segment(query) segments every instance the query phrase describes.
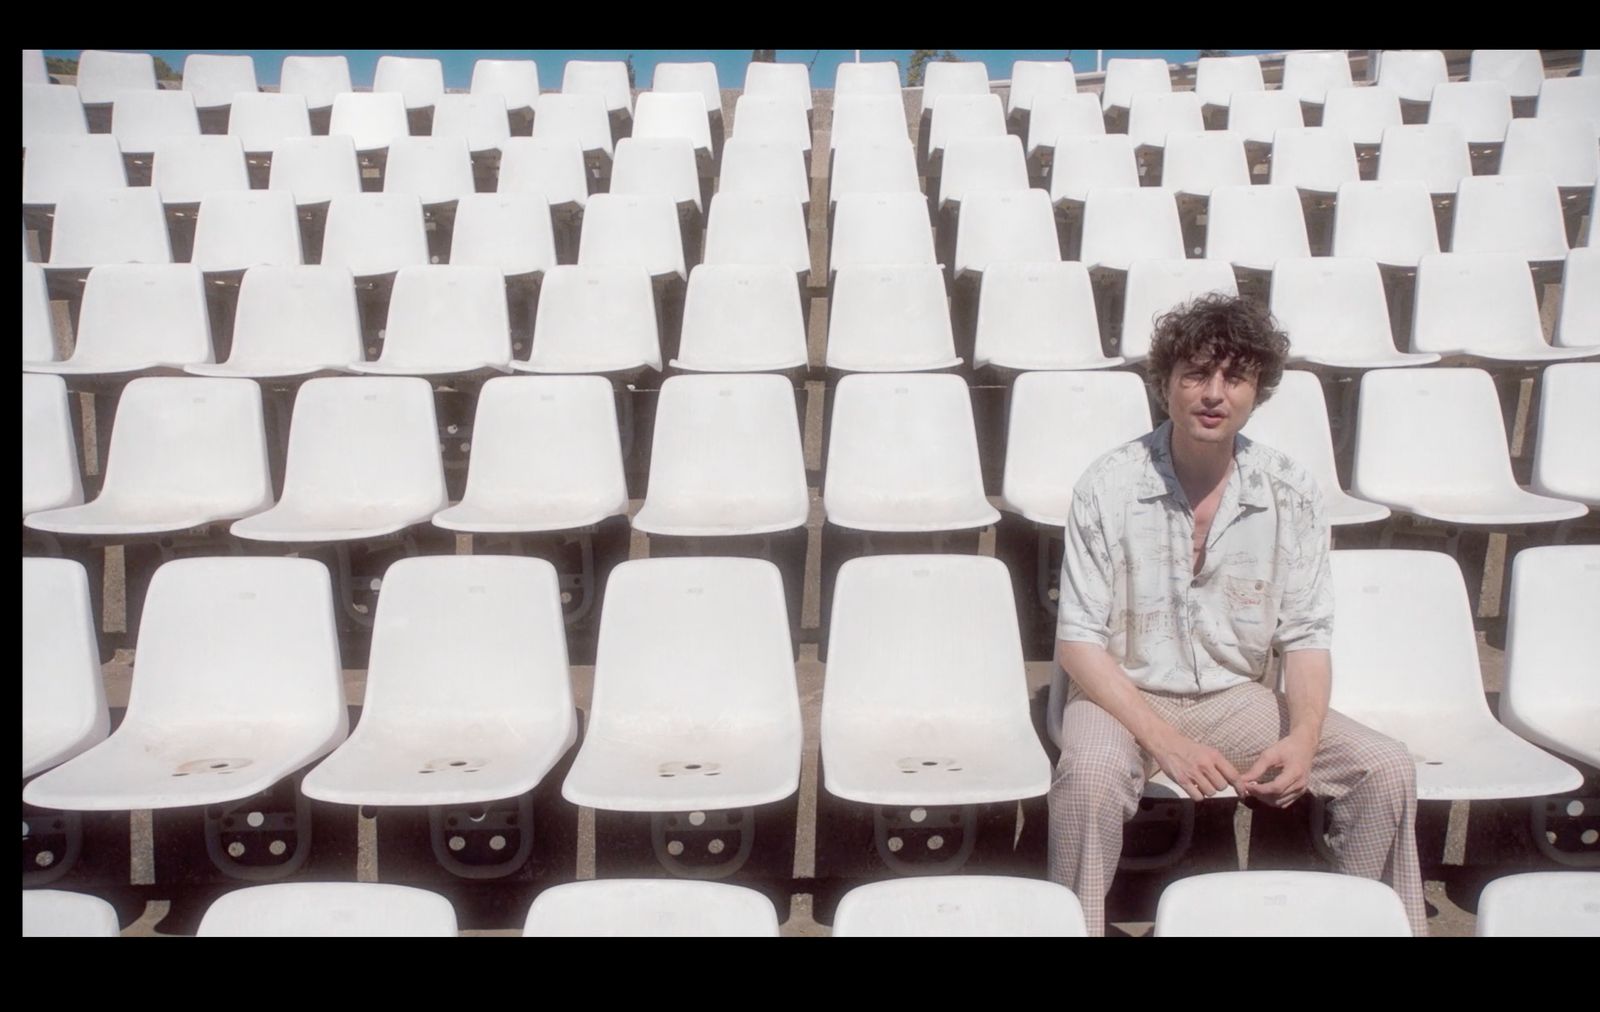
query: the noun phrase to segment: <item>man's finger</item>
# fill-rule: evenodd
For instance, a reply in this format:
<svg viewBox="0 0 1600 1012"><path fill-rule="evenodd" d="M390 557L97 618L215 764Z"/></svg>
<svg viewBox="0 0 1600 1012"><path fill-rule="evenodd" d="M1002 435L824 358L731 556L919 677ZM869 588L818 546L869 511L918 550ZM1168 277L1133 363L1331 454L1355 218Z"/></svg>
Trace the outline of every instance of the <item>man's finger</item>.
<svg viewBox="0 0 1600 1012"><path fill-rule="evenodd" d="M1276 748L1269 748L1260 755L1254 765L1244 774L1239 779L1246 783L1255 783L1278 763Z"/></svg>
<svg viewBox="0 0 1600 1012"><path fill-rule="evenodd" d="M1199 777L1203 781L1202 786L1211 788L1206 792L1208 796L1229 786L1229 782L1219 765L1225 764L1225 760L1220 760L1218 766L1201 765L1198 769Z"/></svg>

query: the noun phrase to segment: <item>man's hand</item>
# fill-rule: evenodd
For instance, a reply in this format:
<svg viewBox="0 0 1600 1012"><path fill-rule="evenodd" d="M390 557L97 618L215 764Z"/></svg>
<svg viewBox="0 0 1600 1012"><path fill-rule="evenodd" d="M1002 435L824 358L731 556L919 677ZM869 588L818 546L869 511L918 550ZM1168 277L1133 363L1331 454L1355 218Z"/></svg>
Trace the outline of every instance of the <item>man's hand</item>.
<svg viewBox="0 0 1600 1012"><path fill-rule="evenodd" d="M1255 797L1277 808L1286 808L1304 795L1308 788L1309 772L1317 743L1307 740L1307 736L1292 733L1265 750L1241 779L1240 797Z"/></svg>
<svg viewBox="0 0 1600 1012"><path fill-rule="evenodd" d="M1231 785L1242 797L1241 779L1237 771L1219 751L1188 738L1174 730L1170 730L1157 741L1152 743L1150 751L1165 773L1195 801L1200 801Z"/></svg>

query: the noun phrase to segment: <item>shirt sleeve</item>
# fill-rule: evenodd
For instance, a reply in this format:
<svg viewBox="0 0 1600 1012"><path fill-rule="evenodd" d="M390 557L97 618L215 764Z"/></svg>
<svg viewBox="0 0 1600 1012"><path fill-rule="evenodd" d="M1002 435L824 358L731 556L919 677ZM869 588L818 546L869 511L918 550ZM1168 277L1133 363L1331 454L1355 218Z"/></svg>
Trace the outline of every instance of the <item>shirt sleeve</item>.
<svg viewBox="0 0 1600 1012"><path fill-rule="evenodd" d="M1075 491L1071 508L1065 526L1065 547L1059 588L1057 640L1093 643L1105 648L1109 643L1112 600L1112 555L1098 501L1089 488L1082 483Z"/></svg>
<svg viewBox="0 0 1600 1012"><path fill-rule="evenodd" d="M1310 494L1291 498L1289 505L1295 511L1286 527L1290 537L1278 549L1285 555L1283 569L1286 576L1273 643L1280 652L1331 648L1334 607L1329 555L1330 534L1321 493L1313 484Z"/></svg>

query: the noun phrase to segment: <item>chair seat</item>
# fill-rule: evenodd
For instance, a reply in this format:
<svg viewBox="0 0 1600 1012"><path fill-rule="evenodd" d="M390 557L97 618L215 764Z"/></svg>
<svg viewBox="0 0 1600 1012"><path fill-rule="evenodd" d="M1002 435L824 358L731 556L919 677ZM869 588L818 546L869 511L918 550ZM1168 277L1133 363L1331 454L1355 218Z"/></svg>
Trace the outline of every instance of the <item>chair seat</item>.
<svg viewBox="0 0 1600 1012"><path fill-rule="evenodd" d="M1472 525L1509 525L1560 521L1583 516L1588 510L1580 504L1541 496L1518 489L1507 489L1488 494L1475 492L1458 495L1426 495L1411 501L1384 501L1386 505L1444 523Z"/></svg>
<svg viewBox="0 0 1600 1012"><path fill-rule="evenodd" d="M880 721L830 724L823 749L825 788L842 799L873 805L962 805L1009 801L1042 795L1049 790L1051 768L1035 737L999 739L993 729L924 718L909 709L902 726Z"/></svg>
<svg viewBox="0 0 1600 1012"><path fill-rule="evenodd" d="M428 522L433 512L406 513L392 506L377 505L336 507L315 511L280 504L272 509L237 522L230 529L235 536L255 540L275 542L318 542L360 540L392 534L412 525Z"/></svg>
<svg viewBox="0 0 1600 1012"><path fill-rule="evenodd" d="M854 888L841 899L834 923L834 937L1085 937L1086 931L1080 903L1065 886L1035 879L977 875L917 876L874 883Z"/></svg>
<svg viewBox="0 0 1600 1012"><path fill-rule="evenodd" d="M1417 796L1419 800L1471 800L1545 796L1577 789L1584 781L1579 772L1486 717L1483 721L1468 717L1430 713L1365 713L1353 708L1346 715L1383 734L1404 742L1417 763Z"/></svg>
<svg viewBox="0 0 1600 1012"><path fill-rule="evenodd" d="M1494 361L1519 362L1548 362L1565 361L1591 357L1600 354L1600 346L1565 348L1541 344L1533 345L1529 344L1507 349L1491 349L1485 348L1463 353L1466 357Z"/></svg>
<svg viewBox="0 0 1600 1012"><path fill-rule="evenodd" d="M504 374L510 372L509 363L484 361L476 362L386 362L376 361L351 363L346 367L350 372L367 375L439 377L448 376L463 376L477 374Z"/></svg>
<svg viewBox="0 0 1600 1012"><path fill-rule="evenodd" d="M734 809L783 800L797 790L801 752L799 728L753 722L741 727L690 725L658 729L635 726L626 739L589 734L563 786L563 796L573 804L605 810L652 812Z"/></svg>
<svg viewBox="0 0 1600 1012"><path fill-rule="evenodd" d="M1560 708L1520 709L1517 714L1520 735L1537 744L1600 770L1600 706L1584 705L1581 701L1569 700ZM1586 663L1581 659L1575 659L1574 664Z"/></svg>
<svg viewBox="0 0 1600 1012"><path fill-rule="evenodd" d="M148 371L180 368L189 363L174 363L85 358L48 362L23 362L23 368L25 372L45 373L66 376L82 376L111 375L127 376Z"/></svg>
<svg viewBox="0 0 1600 1012"><path fill-rule="evenodd" d="M1020 371L1083 371L1115 368L1127 362L1122 356L1104 357L1075 357L1069 354L1051 355L1015 355L1007 352L989 356L986 360L975 361L975 366L988 365Z"/></svg>
<svg viewBox="0 0 1600 1012"><path fill-rule="evenodd" d="M85 536L106 535L134 535L184 531L219 521L235 519L267 507L270 503L263 503L241 510L237 504L221 504L156 502L108 503L103 496L89 503L33 514L24 521L26 526L55 533Z"/></svg>
<svg viewBox="0 0 1600 1012"><path fill-rule="evenodd" d="M1336 493L1330 489L1325 489L1325 509L1328 522L1333 525L1369 523L1380 521L1389 518L1391 511L1385 506L1365 501L1350 495L1340 490Z"/></svg>
<svg viewBox="0 0 1600 1012"><path fill-rule="evenodd" d="M118 937L120 930L115 909L103 899L88 894L44 889L25 889L22 893L22 937Z"/></svg>
<svg viewBox="0 0 1600 1012"><path fill-rule="evenodd" d="M664 501L659 497L649 499L632 520L633 527L646 533L675 536L757 535L789 530L806 525L810 503L803 498L769 495L762 497L751 495L733 499L724 496L708 497L702 500L685 497Z"/></svg>
<svg viewBox="0 0 1600 1012"><path fill-rule="evenodd" d="M778 936L777 913L770 899L752 889L719 882L668 880L619 880L578 881L555 886L539 894L529 911L523 931L524 937L607 936L612 937L659 937Z"/></svg>
<svg viewBox="0 0 1600 1012"><path fill-rule="evenodd" d="M627 501L615 502L599 496L566 496L557 498L549 495L540 495L522 502L508 501L500 497L491 505L463 502L437 513L432 520L435 525L445 529L474 533L527 533L566 530L591 526L609 517L626 513Z"/></svg>
<svg viewBox="0 0 1600 1012"><path fill-rule="evenodd" d="M240 889L222 895L207 911L196 933L201 937L456 937L457 931L456 915L450 901L438 894L411 887L381 883L325 882L290 882Z"/></svg>
<svg viewBox="0 0 1600 1012"><path fill-rule="evenodd" d="M256 362L230 362L187 364L183 367L186 373L197 376L223 378L280 379L311 376L345 371L349 364L344 362L317 364Z"/></svg>
<svg viewBox="0 0 1600 1012"><path fill-rule="evenodd" d="M1395 352L1391 354L1362 352L1354 355L1337 357L1322 355L1295 356L1293 360L1331 368L1362 370L1428 365L1440 361L1441 356L1434 353L1417 353Z"/></svg>
<svg viewBox="0 0 1600 1012"><path fill-rule="evenodd" d="M763 358L758 355L741 354L739 349L728 348L715 353L701 351L691 360L677 358L670 361L671 368L687 371L709 373L778 372L802 368L808 365L808 359L803 345L792 351L780 354L777 349L768 349L772 357Z"/></svg>
<svg viewBox="0 0 1600 1012"><path fill-rule="evenodd" d="M855 497L836 494L827 499L827 518L830 523L846 528L887 532L928 532L960 530L985 527L997 521L1000 515L982 495L958 493L911 498L874 495Z"/></svg>

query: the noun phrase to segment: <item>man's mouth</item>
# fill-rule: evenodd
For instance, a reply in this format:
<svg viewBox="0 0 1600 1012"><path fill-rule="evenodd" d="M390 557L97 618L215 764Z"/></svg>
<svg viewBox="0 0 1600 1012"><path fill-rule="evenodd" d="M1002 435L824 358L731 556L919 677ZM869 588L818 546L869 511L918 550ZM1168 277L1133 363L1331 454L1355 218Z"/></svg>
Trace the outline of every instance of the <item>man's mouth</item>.
<svg viewBox="0 0 1600 1012"><path fill-rule="evenodd" d="M1226 419L1226 414L1221 412L1202 411L1198 411L1194 413L1199 419L1202 425L1207 428L1215 428L1220 426Z"/></svg>

